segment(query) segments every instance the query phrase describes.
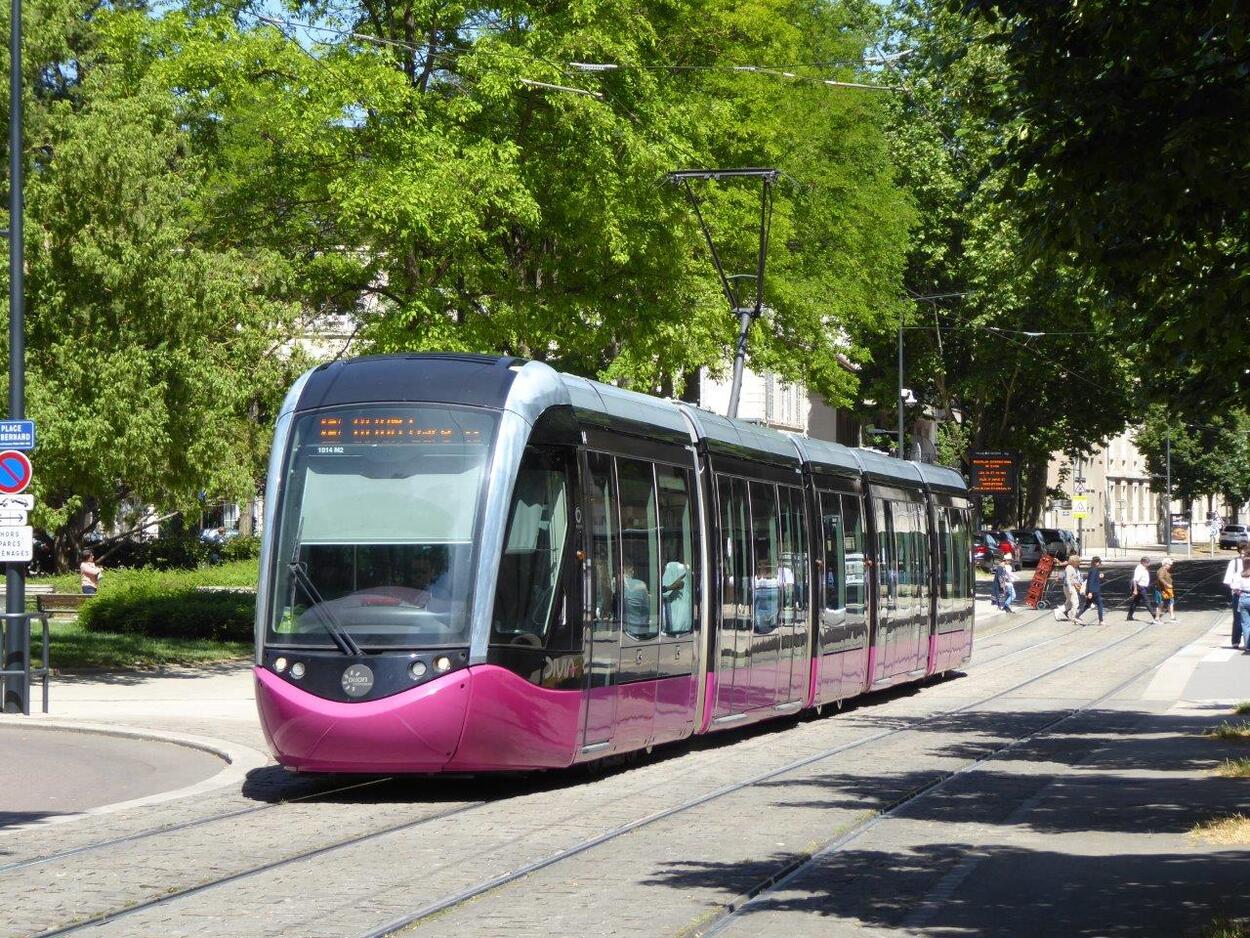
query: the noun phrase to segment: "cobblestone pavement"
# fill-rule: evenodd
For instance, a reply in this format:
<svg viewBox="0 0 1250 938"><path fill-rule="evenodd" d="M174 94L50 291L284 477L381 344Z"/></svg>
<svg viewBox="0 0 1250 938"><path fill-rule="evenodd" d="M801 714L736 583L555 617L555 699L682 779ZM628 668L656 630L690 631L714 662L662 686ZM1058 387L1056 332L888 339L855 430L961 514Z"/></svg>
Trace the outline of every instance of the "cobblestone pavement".
<svg viewBox="0 0 1250 938"><path fill-rule="evenodd" d="M438 935L695 934L717 920L727 903L786 865L862 824L887 805L1101 694L1210 631L1225 605L1216 595L1165 628L1124 622L1119 613L1105 627L1076 628L1043 614L1000 619L978 634L976 658L965 676L870 697L839 713L725 734L661 750L640 765L591 779L576 771L521 779L379 781L325 794L351 783L290 777L276 768L257 769L241 789L68 824L41 836L0 837L0 887L8 898L0 935L39 934L184 891L170 902L141 908L89 931L115 935L358 935L657 812L857 741L873 740L665 817L419 922L415 932ZM980 844L1034 816L1057 816L1044 800L1062 787L1057 766L1077 774L1101 752L1113 725L1132 735L1175 701L1142 701L1131 688L1117 699L1114 725L1089 713L936 791L923 810L878 824L837 855L836 876L815 863L779 895L785 904L762 907L729 923L729 931L762 934L858 934L874 929L948 927L945 898L982 879L962 872ZM189 822L178 830L26 865L50 854ZM1192 730L1215 715L1195 712L1148 729L1155 735ZM1183 771L1200 772L1220 754L1209 748L1205 759L1188 755ZM1169 830L1191 815L1177 807L1168 817ZM985 867L1002 876L1014 853L995 854L1007 865ZM1119 784L1124 767L1112 765L1107 784Z"/></svg>

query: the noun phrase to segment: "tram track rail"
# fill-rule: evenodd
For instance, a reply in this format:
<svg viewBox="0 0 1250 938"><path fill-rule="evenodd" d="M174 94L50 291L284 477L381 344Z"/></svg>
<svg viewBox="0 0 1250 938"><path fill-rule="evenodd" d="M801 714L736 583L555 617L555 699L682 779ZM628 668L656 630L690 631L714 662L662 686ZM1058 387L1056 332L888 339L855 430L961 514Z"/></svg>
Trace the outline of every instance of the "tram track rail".
<svg viewBox="0 0 1250 938"><path fill-rule="evenodd" d="M393 934L499 888L633 832L724 797L844 753L917 729L927 724L983 706L1135 638L1151 626L1147 622L1133 632L1056 665L996 693L959 707L940 711L916 719L905 726L888 727L728 785L619 826L550 855L456 893L364 934L363 938ZM398 834L488 806L499 799L485 799L453 805L437 812L391 824L189 886L39 933L39 938L69 934L117 921L146 910L167 906L179 900L393 834ZM0 872L25 868L204 825L381 784L391 779L379 778L315 792L271 804L250 807L144 831L0 867ZM975 664L977 668L1048 645L1083 630L1078 627L1045 640ZM994 633L1000 635L1037 622L1037 617ZM1213 573L1184 591L1192 590L1218 575Z"/></svg>
<svg viewBox="0 0 1250 938"><path fill-rule="evenodd" d="M55 862L95 851L132 844L149 838L179 833L209 824L231 820L281 809L291 805L314 802L319 799L332 797L352 791L379 787L395 780L391 775L359 781L345 785L335 785L290 798L284 798L267 804L247 806L170 824L155 826L104 840L21 860L0 864L0 875ZM979 661L974 658L966 670L972 670L1034 650L1059 640L1080 629L1072 629L1042 641ZM994 631L987 637L992 639L1036 623L1044 615L1027 616L1019 623Z"/></svg>
<svg viewBox="0 0 1250 938"><path fill-rule="evenodd" d="M749 890L723 906L724 912L705 927L699 927L688 933L699 938L710 938L723 932L771 894L780 891L823 859L846 848L882 824L964 775L981 767L1023 744L1045 736L1056 727L1110 700L1158 668L1188 644L1187 640L1169 648L1163 656L1103 693L1046 721L1042 724L993 748L985 754L954 769L937 775L922 785L916 787L884 806L870 818L813 850L803 852ZM1132 635L1146 630L1145 625Z"/></svg>
<svg viewBox="0 0 1250 938"><path fill-rule="evenodd" d="M386 938L454 909L505 886L587 852L640 829L831 758L904 733L913 732L931 723L983 707L1097 655L1103 654L1132 640L1152 627L1153 623L1145 622L1130 633L1056 665L1000 691L964 705L925 716L906 726L885 729L790 762L621 825L543 858L499 875L424 906L415 911L362 934L357 938ZM1217 572L1188 587L1187 592L1197 588L1215 577ZM1144 669L1143 674L1160 666L1157 661ZM1169 650L1162 660L1166 661L1176 650ZM912 799L933 786L924 786ZM1065 634L1082 631L1080 627ZM1127 683L1140 678L1139 673ZM1111 694L1123 689L1118 686ZM1097 704L1089 703L1084 709Z"/></svg>

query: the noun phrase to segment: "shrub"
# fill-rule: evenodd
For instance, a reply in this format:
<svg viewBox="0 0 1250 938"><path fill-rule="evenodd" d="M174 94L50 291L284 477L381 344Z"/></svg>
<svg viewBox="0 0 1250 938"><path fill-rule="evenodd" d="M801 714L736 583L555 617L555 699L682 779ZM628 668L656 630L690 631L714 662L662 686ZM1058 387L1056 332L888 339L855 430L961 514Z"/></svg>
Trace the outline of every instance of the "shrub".
<svg viewBox="0 0 1250 938"><path fill-rule="evenodd" d="M156 637L204 638L218 641L250 641L253 637L255 595L244 592L201 592L187 587L171 589L134 588L113 593L102 593L84 604L78 620L87 631L145 635Z"/></svg>
<svg viewBox="0 0 1250 938"><path fill-rule="evenodd" d="M89 631L168 637L205 638L220 641L252 641L255 597L250 589L256 585L257 567L255 560L236 562L190 570L124 569L106 572L101 584L101 592L84 604L79 615L80 626ZM199 586L227 587L238 591L198 591Z"/></svg>
<svg viewBox="0 0 1250 938"><path fill-rule="evenodd" d="M222 561L227 563L248 560L253 560L259 558L261 542L259 536L240 536L230 539L220 546L220 556Z"/></svg>
<svg viewBox="0 0 1250 938"><path fill-rule="evenodd" d="M194 532L184 531L162 531L159 537L150 541L142 542L133 559L135 566L153 567L159 570L178 569L193 569L209 560L209 545L201 541Z"/></svg>

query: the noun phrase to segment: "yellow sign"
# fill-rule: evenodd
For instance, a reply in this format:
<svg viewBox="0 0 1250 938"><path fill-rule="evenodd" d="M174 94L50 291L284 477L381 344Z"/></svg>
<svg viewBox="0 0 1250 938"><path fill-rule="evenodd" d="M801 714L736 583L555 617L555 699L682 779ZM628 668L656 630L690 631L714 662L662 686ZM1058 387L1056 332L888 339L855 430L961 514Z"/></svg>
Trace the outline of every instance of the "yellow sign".
<svg viewBox="0 0 1250 938"><path fill-rule="evenodd" d="M1082 519L1088 517L1089 509L1088 497L1083 495L1074 495L1071 501L1073 518L1078 519Z"/></svg>

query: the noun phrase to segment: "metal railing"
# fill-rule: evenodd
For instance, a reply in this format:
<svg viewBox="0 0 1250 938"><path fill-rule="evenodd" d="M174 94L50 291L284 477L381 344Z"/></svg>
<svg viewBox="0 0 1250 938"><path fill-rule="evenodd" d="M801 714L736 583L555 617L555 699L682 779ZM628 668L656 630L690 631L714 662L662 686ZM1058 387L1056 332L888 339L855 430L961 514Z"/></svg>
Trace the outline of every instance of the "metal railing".
<svg viewBox="0 0 1250 938"><path fill-rule="evenodd" d="M49 709L49 678L50 672L49 659L50 643L49 614L42 612L0 613L0 633L6 641L0 641L0 648L7 647L8 631L14 628L19 628L24 667L18 669L0 670L0 684L15 678L21 682L22 689L21 694L24 715L30 716L30 691L32 679L40 679L42 683L42 712L47 713ZM42 665L38 668L31 667L30 621L37 619L42 623Z"/></svg>

